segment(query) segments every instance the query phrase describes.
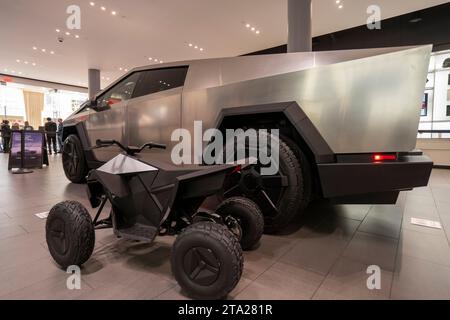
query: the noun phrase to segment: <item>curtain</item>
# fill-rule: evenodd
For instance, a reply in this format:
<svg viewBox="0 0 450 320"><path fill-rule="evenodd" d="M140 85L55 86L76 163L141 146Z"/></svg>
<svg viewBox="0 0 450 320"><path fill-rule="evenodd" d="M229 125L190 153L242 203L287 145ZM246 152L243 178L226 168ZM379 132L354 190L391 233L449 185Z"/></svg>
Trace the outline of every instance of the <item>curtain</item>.
<svg viewBox="0 0 450 320"><path fill-rule="evenodd" d="M24 90L23 92L26 115L26 120L29 121L30 125L34 127L35 130L37 130L39 126L42 126L42 114L44 107L44 94L42 93L28 91Z"/></svg>

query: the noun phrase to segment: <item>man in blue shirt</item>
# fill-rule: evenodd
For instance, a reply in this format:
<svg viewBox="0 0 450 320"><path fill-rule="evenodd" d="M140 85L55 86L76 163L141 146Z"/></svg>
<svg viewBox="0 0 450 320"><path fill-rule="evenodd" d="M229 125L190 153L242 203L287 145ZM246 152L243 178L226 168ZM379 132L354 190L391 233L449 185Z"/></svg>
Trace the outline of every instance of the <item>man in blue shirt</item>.
<svg viewBox="0 0 450 320"><path fill-rule="evenodd" d="M58 120L57 131L57 136L58 146L59 150L58 153L62 153L63 147L63 121L60 117Z"/></svg>

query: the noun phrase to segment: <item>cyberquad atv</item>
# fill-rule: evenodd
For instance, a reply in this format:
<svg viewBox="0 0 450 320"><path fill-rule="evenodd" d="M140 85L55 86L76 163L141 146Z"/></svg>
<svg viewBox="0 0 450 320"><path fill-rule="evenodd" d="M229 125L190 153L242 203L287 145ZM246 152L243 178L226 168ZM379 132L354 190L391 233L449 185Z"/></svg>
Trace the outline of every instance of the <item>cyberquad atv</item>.
<svg viewBox="0 0 450 320"><path fill-rule="evenodd" d="M95 148L101 148L117 145L124 151L101 167L90 172L87 178L89 199L93 208L99 208L94 220L82 204L72 201L61 202L51 209L46 224L46 238L50 253L56 262L63 268L73 265L80 266L88 260L93 252L96 229L112 228L117 237L151 243L159 235L177 235L171 254L172 271L179 284L190 297L201 299L223 299L237 284L241 276L243 268L242 250L250 249L260 240L264 227L263 216L257 205L249 199L238 197L229 198L221 203L214 212L199 211L200 206L207 197L221 193L225 182L229 177L240 173L241 167L233 165L179 167L151 160L145 162L137 158L137 154L147 148L166 148L162 144L148 143L140 147L125 147L115 140L104 141L98 140ZM98 220L107 201L110 201L112 209L108 219Z"/></svg>

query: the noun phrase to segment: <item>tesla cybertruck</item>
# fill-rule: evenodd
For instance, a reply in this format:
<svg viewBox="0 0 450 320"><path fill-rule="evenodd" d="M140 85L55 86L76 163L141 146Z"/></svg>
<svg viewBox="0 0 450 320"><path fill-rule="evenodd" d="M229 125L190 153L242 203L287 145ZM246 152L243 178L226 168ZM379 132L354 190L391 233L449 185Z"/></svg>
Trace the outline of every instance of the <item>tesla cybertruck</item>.
<svg viewBox="0 0 450 320"><path fill-rule="evenodd" d="M63 160L66 176L73 182L83 182L89 169L98 167L119 153L118 148L91 150L97 139L114 139L126 145L140 145L148 141L160 141L168 146L168 151L150 155L164 161L171 161L170 151L177 142L171 141L171 133L180 127L193 133L194 121L202 121L203 128L234 129L278 129L280 134L279 173L273 176L261 176L255 168L240 182L240 188L224 192L224 196L234 196L239 192L257 202L264 212L266 232L275 232L284 227L314 199L325 198L337 203L356 204L395 204L400 191L427 185L433 164L430 159L415 149L421 106L432 46L409 47L280 54L188 61L149 66L133 69L87 102L64 122L64 147ZM139 157L149 157L148 152Z"/></svg>

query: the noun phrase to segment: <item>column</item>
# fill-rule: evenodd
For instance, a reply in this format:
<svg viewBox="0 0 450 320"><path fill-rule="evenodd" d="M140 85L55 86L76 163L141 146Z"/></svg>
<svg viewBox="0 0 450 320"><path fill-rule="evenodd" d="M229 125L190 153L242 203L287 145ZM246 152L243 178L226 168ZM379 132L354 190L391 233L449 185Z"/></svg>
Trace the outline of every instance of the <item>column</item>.
<svg viewBox="0 0 450 320"><path fill-rule="evenodd" d="M288 52L308 52L312 51L312 0L288 0Z"/></svg>
<svg viewBox="0 0 450 320"><path fill-rule="evenodd" d="M89 69L88 72L88 89L89 97L92 98L100 91L100 70L96 69Z"/></svg>

